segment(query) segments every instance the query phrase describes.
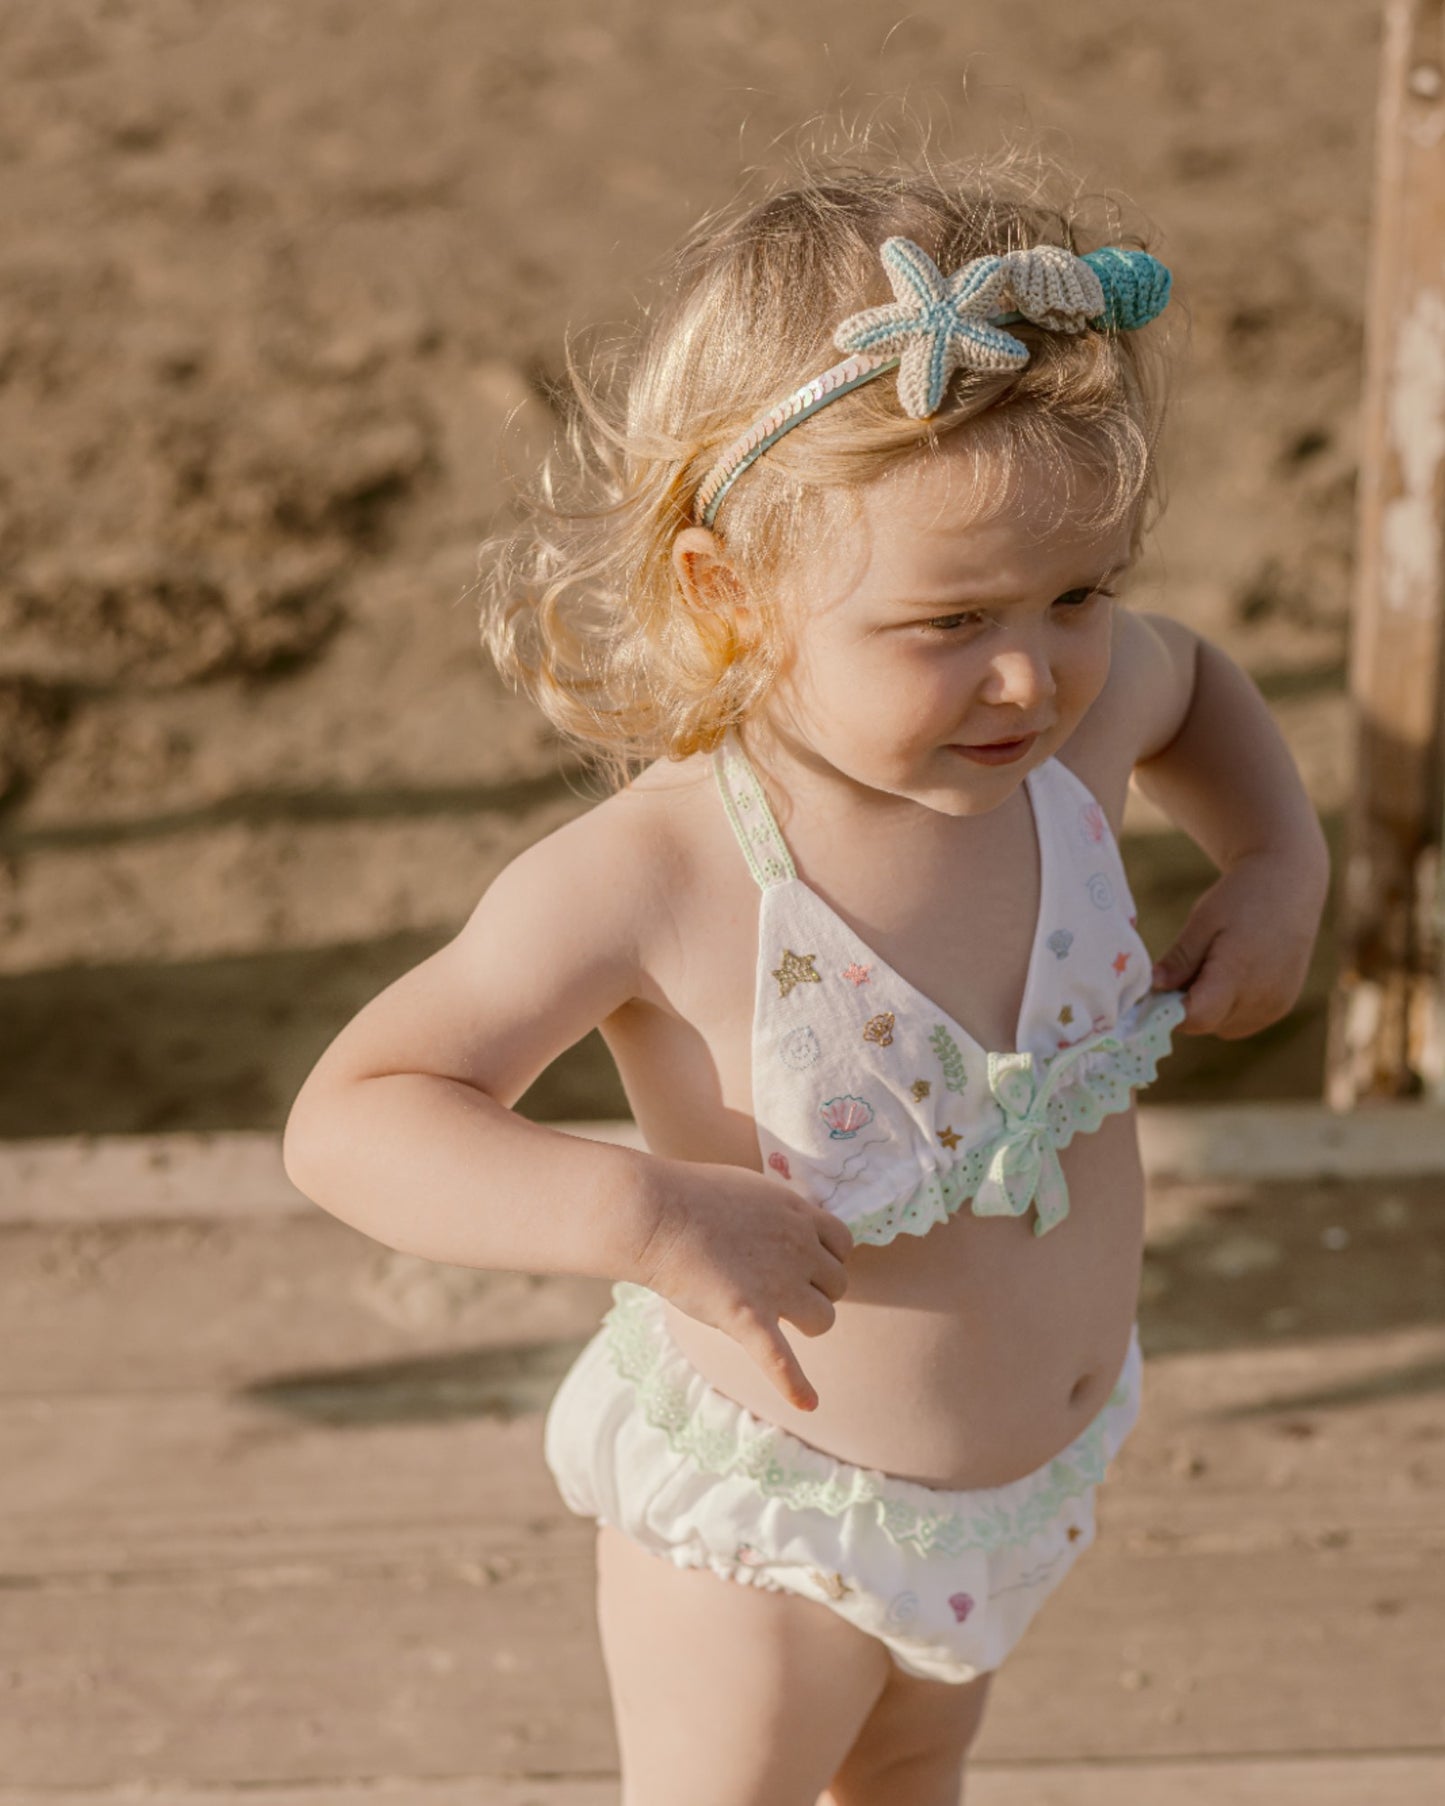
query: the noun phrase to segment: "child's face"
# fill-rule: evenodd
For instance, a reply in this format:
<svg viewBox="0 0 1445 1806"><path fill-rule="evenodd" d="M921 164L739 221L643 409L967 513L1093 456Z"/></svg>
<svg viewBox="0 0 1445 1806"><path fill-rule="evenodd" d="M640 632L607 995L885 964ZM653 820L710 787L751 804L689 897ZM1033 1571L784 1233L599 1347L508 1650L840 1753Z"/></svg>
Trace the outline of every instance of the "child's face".
<svg viewBox="0 0 1445 1806"><path fill-rule="evenodd" d="M1103 688L1110 665L1113 601L1090 591L1113 588L1130 555L1130 520L1099 534L1082 531L1078 506L1064 512L1012 502L987 523L967 524L972 461L945 446L938 457L911 459L862 491L859 518L832 538L822 554L783 575L779 599L790 642L782 673L765 703L766 722L802 755L818 758L865 787L914 800L947 815L971 815L994 809L1038 766L1062 746ZM986 765L955 749L1032 734L1038 735L1012 763Z"/></svg>

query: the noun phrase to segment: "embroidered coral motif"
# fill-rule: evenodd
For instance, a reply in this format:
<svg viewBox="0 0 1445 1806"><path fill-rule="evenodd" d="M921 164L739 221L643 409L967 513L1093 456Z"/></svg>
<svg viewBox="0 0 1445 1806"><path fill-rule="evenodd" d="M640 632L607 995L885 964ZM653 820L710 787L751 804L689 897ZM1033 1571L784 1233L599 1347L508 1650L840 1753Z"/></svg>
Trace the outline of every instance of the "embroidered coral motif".
<svg viewBox="0 0 1445 1806"><path fill-rule="evenodd" d="M780 1174L784 1179L791 1180L791 1175L789 1162L786 1156L780 1152L775 1151L769 1154L767 1163L770 1168Z"/></svg>
<svg viewBox="0 0 1445 1806"><path fill-rule="evenodd" d="M883 1046L892 1045L895 1017L892 1012L885 1012L874 1016L865 1025L862 1032L864 1040Z"/></svg>
<svg viewBox="0 0 1445 1806"><path fill-rule="evenodd" d="M960 1135L949 1126L939 1131L938 1136L940 1143L951 1150L956 1148L960 1139Z"/></svg>
<svg viewBox="0 0 1445 1806"><path fill-rule="evenodd" d="M1114 901L1112 889L1105 874L1101 872L1091 875L1086 882L1086 888L1090 899L1096 908L1103 910L1111 907Z"/></svg>
<svg viewBox="0 0 1445 1806"><path fill-rule="evenodd" d="M797 984L805 982L812 983L822 983L822 975L812 966L817 954L798 954L785 947L779 968L773 969L772 974L779 984L780 995L786 997Z"/></svg>
<svg viewBox="0 0 1445 1806"><path fill-rule="evenodd" d="M1067 957L1074 937L1070 931L1061 929L1052 932L1045 943L1060 961Z"/></svg>
<svg viewBox="0 0 1445 1806"><path fill-rule="evenodd" d="M1128 964L1129 958L1128 954L1124 952L1120 952L1115 958L1112 963L1115 972L1122 975Z"/></svg>
<svg viewBox="0 0 1445 1806"><path fill-rule="evenodd" d="M963 1056L957 1045L942 1024L935 1026L930 1036L930 1042L943 1070L947 1088L956 1093L962 1093L967 1083L967 1074Z"/></svg>
<svg viewBox="0 0 1445 1806"><path fill-rule="evenodd" d="M821 1055L821 1047L817 1037L811 1027L803 1026L790 1031L779 1044L778 1053L782 1062L792 1070L799 1071L807 1069L817 1062Z"/></svg>
<svg viewBox="0 0 1445 1806"><path fill-rule="evenodd" d="M841 971L841 976L857 986L870 982L869 973L871 968L865 964L852 963Z"/></svg>
<svg viewBox="0 0 1445 1806"><path fill-rule="evenodd" d="M922 1101L930 1095L931 1085L929 1081L922 1079L914 1080L911 1089L912 1095L915 1101Z"/></svg>
<svg viewBox="0 0 1445 1806"><path fill-rule="evenodd" d="M819 1107L832 1139L850 1139L874 1120L873 1107L862 1099L850 1093L827 1100Z"/></svg>
<svg viewBox="0 0 1445 1806"><path fill-rule="evenodd" d="M810 1576L819 1587L833 1600L840 1600L853 1590L838 1571L827 1573L817 1569L810 1569Z"/></svg>

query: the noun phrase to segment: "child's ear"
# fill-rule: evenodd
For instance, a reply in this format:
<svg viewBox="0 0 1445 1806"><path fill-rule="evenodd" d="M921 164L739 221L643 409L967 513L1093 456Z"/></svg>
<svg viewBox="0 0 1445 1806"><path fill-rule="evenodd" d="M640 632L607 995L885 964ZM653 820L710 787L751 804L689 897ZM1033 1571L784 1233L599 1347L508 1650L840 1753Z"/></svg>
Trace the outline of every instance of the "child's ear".
<svg viewBox="0 0 1445 1806"><path fill-rule="evenodd" d="M688 605L698 612L721 617L725 620L745 617L747 610L746 589L728 557L720 539L709 529L692 525L681 530L674 539L671 555L679 586Z"/></svg>

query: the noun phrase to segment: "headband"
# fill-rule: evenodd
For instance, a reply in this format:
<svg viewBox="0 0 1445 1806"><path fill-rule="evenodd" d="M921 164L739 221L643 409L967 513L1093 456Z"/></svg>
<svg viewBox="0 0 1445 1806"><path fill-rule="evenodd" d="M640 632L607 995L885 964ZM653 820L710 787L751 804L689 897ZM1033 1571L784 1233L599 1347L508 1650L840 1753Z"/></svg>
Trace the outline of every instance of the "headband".
<svg viewBox="0 0 1445 1806"><path fill-rule="evenodd" d="M724 450L701 483L694 505L695 519L710 528L731 485L781 437L827 404L896 368L900 402L910 418L927 418L939 409L953 371L961 367L990 371L1012 371L1029 362L1029 347L999 327L1021 320L1071 333L1086 329L1136 330L1158 315L1169 301L1171 272L1148 252L1108 246L1080 257L1053 243L974 258L946 278L919 245L895 235L882 243L879 254L894 290L896 301L849 316L834 331L834 346L852 355L810 380L767 412Z"/></svg>

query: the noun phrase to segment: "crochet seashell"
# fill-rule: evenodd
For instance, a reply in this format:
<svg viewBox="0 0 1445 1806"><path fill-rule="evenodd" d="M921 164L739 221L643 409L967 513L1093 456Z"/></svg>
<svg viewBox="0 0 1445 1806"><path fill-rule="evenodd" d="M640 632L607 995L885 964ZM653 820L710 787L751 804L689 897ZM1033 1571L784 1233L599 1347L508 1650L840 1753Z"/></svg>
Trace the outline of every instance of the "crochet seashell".
<svg viewBox="0 0 1445 1806"><path fill-rule="evenodd" d="M1076 333L1085 330L1091 318L1101 315L1108 300L1093 266L1061 246L1045 244L1004 254L999 260L1000 303L1011 301L1014 308L1032 322L1057 330Z"/></svg>
<svg viewBox="0 0 1445 1806"><path fill-rule="evenodd" d="M1105 296L1104 311L1096 323L1108 328L1134 330L1146 324L1163 312L1170 296L1172 277L1170 269L1150 254L1136 248L1104 247L1086 254L1082 259L1098 277Z"/></svg>

